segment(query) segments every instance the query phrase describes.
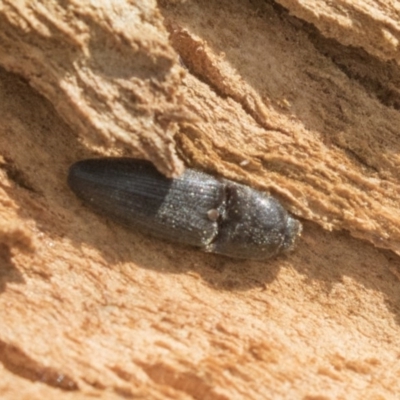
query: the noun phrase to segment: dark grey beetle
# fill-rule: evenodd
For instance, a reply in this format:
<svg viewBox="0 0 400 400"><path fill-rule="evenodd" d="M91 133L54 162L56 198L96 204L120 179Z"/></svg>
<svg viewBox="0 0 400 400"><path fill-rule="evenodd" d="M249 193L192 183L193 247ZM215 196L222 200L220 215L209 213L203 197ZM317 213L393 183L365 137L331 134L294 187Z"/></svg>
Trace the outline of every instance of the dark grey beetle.
<svg viewBox="0 0 400 400"><path fill-rule="evenodd" d="M301 232L301 223L290 216L277 200L266 194L248 187L223 178L219 179L204 173L189 169L176 179L167 178L157 171L153 165L147 161L124 158L105 158L79 161L70 167L68 184L78 197L82 199L94 209L130 228L139 229L154 236L172 241L199 247L203 250L237 258L254 259L265 259L292 249L296 238Z"/></svg>

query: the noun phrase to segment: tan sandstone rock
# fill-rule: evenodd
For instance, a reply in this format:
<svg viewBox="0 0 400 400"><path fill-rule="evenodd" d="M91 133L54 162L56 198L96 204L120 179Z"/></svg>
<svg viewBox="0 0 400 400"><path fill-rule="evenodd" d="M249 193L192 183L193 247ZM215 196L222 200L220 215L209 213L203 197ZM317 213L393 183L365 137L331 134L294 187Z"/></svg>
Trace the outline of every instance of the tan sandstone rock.
<svg viewBox="0 0 400 400"><path fill-rule="evenodd" d="M400 246L399 73L397 45L397 12L395 2L364 1L335 3L324 1L180 1L41 1L3 0L0 4L0 321L0 398L8 399L170 398L175 399L283 399L396 398L400 392L399 261ZM177 176L186 165L229 178L275 194L305 225L294 253L263 262L233 260L130 232L84 207L65 184L68 167L76 160L102 155L126 155L149 159L167 176Z"/></svg>

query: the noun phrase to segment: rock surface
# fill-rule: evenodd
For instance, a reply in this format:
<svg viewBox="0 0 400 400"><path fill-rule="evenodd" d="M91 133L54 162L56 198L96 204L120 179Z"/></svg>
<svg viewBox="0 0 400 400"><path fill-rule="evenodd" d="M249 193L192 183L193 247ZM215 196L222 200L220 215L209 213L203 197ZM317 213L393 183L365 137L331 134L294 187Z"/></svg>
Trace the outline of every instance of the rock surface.
<svg viewBox="0 0 400 400"><path fill-rule="evenodd" d="M363 1L334 3L326 1L158 1L36 2L4 0L0 5L0 171L1 177L0 196L0 397L6 399L172 398L176 399L355 398L395 398L399 392L400 310L400 211L399 106L398 11L394 3ZM149 159L167 176L178 176L185 164L274 193L305 224L295 252L265 263L233 260L161 241L125 229L83 207L65 185L68 166L81 158L121 154Z"/></svg>

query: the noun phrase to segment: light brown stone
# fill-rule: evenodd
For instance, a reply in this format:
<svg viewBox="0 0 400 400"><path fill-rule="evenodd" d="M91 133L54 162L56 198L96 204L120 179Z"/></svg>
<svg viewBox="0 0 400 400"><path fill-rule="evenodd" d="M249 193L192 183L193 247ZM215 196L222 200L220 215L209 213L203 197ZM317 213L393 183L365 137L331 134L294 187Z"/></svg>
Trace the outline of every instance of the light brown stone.
<svg viewBox="0 0 400 400"><path fill-rule="evenodd" d="M279 399L396 398L399 392L400 304L399 138L398 60L393 41L397 30L394 5L380 2L341 2L341 10L327 2L281 2L288 10L270 1L159 1L33 2L5 0L0 5L0 303L0 397L6 399L172 398L177 399ZM274 193L305 225L294 253L265 262L233 260L150 238L123 228L85 208L65 184L68 166L81 158L120 154L147 158L170 177L178 174L185 164ZM392 48L386 35L376 35L384 26L392 33ZM344 23L343 12L351 23Z"/></svg>
<svg viewBox="0 0 400 400"><path fill-rule="evenodd" d="M371 55L383 60L395 60L398 64L400 61L399 47L400 35L400 22L399 18L400 6L396 1L381 2L377 1L344 0L338 1L316 0L278 0L276 1L288 9L291 14L312 24L326 37L338 40L342 45L362 48Z"/></svg>

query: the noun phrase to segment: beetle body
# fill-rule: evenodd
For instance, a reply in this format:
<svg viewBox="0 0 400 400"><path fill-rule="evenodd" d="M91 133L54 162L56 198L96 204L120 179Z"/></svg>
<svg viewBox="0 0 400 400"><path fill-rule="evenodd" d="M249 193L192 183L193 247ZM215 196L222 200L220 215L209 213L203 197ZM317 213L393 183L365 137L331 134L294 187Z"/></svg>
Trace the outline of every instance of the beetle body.
<svg viewBox="0 0 400 400"><path fill-rule="evenodd" d="M130 228L140 230L151 235L172 241L199 247L203 250L237 258L264 259L292 249L296 238L301 231L301 224L289 215L277 200L271 196L251 188L226 179L219 179L204 173L189 169L176 179L167 178L157 171L153 165L147 161L124 158L105 158L79 161L70 167L68 183L76 195L97 211Z"/></svg>

